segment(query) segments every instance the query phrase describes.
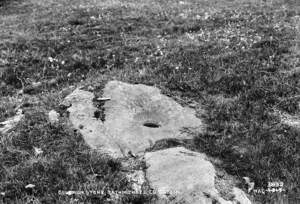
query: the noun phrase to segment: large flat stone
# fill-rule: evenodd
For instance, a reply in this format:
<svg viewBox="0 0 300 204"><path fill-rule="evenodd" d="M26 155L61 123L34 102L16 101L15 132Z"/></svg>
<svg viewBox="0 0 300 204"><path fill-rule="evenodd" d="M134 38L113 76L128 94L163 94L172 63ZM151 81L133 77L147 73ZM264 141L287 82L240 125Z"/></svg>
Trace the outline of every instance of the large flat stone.
<svg viewBox="0 0 300 204"><path fill-rule="evenodd" d="M181 130L184 128L195 128L201 131L203 125L200 119L197 118L193 109L183 107L170 98L161 94L158 88L148 86L139 84L135 85L125 83L117 81L110 81L105 87L103 97L111 99L106 101L104 106L105 110L105 121L103 122L93 117L96 110L92 102L94 95L89 92L77 89L65 99L72 105L68 110L70 113L70 119L74 126L78 128L83 135L88 144L94 147L99 147L111 154L117 156L122 156L130 151L134 154L143 153L146 149L159 140L169 138L188 139L193 137Z"/></svg>
<svg viewBox="0 0 300 204"><path fill-rule="evenodd" d="M202 127L202 121L196 117L193 109L183 107L170 98L161 94L159 89L157 88L140 84L138 85L132 85L117 81L111 81L105 87L103 96L112 99L105 103L105 114L106 116L105 127L110 130L111 134L126 148L136 153L142 152L152 144L161 139L170 138L186 139L191 138L191 136L181 131L185 127L201 129ZM160 127L146 127L144 123L156 124Z"/></svg>
<svg viewBox="0 0 300 204"><path fill-rule="evenodd" d="M233 194L233 199L229 201L222 198L215 186L215 182L216 172L211 162L207 160L205 154L195 152L188 150L183 147L176 147L153 152L147 152L144 157L146 164L148 167L146 171L146 177L150 185L159 196L159 201L163 201L167 203L178 203L201 204L210 204L214 203L225 204L251 204L251 202L243 191L238 188L234 187L232 189L228 189Z"/></svg>
<svg viewBox="0 0 300 204"><path fill-rule="evenodd" d="M152 152L145 153L145 160L148 167L146 173L147 178L151 186L158 194L160 198L172 203L180 202L194 204L209 204L214 202L212 201L217 201L220 203L231 203L233 202L226 201L220 197L215 187L215 170L212 164L204 158L206 158L204 154L193 152L182 147L178 147Z"/></svg>

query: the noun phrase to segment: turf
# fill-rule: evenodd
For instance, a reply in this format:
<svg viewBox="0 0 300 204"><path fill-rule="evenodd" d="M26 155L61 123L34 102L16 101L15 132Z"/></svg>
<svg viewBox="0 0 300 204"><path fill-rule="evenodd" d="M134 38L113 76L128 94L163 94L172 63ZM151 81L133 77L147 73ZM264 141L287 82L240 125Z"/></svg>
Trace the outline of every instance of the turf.
<svg viewBox="0 0 300 204"><path fill-rule="evenodd" d="M29 93L27 101L37 100L39 105L25 108L26 119L8 136L4 137L0 157L2 173L0 191L11 192L21 198L28 194L23 187L29 183L34 183L38 186L34 195L41 200L45 198L54 199L58 189L75 188L87 182L92 170L102 175L100 181L108 185L116 184L115 189L125 189L129 186L122 179L123 173L119 167L119 163L100 156L89 156L92 150L85 146L80 135L67 128L69 124L52 125L47 121L46 114L51 109L59 110L59 104L65 95L71 91L70 86L75 85L93 86L97 95L107 80L116 79L132 83L142 83L159 87L165 93L184 105L197 103L199 117L203 117L207 125L207 131L201 134L192 132L195 136L192 148L222 160L220 167L240 179L246 175L255 181L257 187L266 187L268 181L283 181L288 195L299 195L300 153L299 128L283 124L277 112L296 116L300 114L299 105L299 72L294 71L300 66L299 58L300 4L296 1L256 1L252 0L178 1L173 0L163 1L158 0L144 1L140 0L112 1L42 1L32 0L30 1L11 1L1 5L0 80L0 121L12 116L16 107L25 100L18 96L20 90L30 87L33 82L45 82L56 79L55 85L44 83L39 89ZM32 149L37 146L46 151L41 157L35 158ZM274 195L254 195L259 202L268 202ZM32 177L25 173L36 172ZM48 172L59 172L58 176Z"/></svg>

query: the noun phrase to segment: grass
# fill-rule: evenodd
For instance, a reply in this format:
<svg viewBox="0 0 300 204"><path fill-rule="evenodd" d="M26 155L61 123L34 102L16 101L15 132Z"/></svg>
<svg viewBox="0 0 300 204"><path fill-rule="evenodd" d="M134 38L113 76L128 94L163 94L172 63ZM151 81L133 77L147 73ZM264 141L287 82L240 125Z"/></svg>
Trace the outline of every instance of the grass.
<svg viewBox="0 0 300 204"><path fill-rule="evenodd" d="M299 129L282 124L279 117L272 114L277 110L293 115L299 114L299 74L286 74L291 70L299 66L299 3L295 1L268 1L264 3L260 1L220 1L153 1L132 0L121 1L58 1L38 1L32 0L27 2L14 2L0 8L4 12L1 16L0 71L1 84L0 95L0 120L10 117L17 105L18 91L29 86L34 82L55 80L59 81L54 87L45 82L38 91L28 96L29 100L36 99L42 105L25 109L26 119L8 136L2 137L5 142L0 151L1 168L4 173L1 179L0 191L11 192L21 198L28 194L23 187L29 183L34 183L38 186L34 195L41 200L46 199L55 199L58 190L76 188L88 182L92 171L103 176L96 181L120 190L128 188L118 162L105 158L92 152L84 143L80 135L67 128L69 124L52 125L47 121L46 112L52 109L58 110L59 104L68 91L60 91L72 85L82 84L86 86L92 85L97 93L107 81L113 79L158 86L168 95L185 105L194 101L206 110L204 114L199 111L199 116L203 117L208 126L206 133L195 133L193 148L222 160L220 167L240 179L244 176L248 176L255 181L257 187L266 187L268 181L283 181L290 196L299 194L300 176L299 155ZM32 147L41 147L45 152L42 156L35 158ZM267 202L273 195L261 196L253 195L258 201ZM50 172L59 172L58 176Z"/></svg>
<svg viewBox="0 0 300 204"><path fill-rule="evenodd" d="M33 110L26 114L24 121L17 127L12 137L6 139L6 141L1 143L1 176L1 190L6 193L5 199L23 199L28 196L28 192L24 187L29 184L36 185L33 192L36 197L41 197L40 202L45 203L55 199L54 192L58 192L59 190L82 189L84 185L89 186L96 185L100 189L104 189L108 183L112 189L122 190L126 184L126 180L123 175L119 172L120 164L94 152L87 147L80 135L72 130L67 129L64 124L52 125L48 122L46 116L38 110ZM33 147L39 147L44 151L42 155L35 155Z"/></svg>

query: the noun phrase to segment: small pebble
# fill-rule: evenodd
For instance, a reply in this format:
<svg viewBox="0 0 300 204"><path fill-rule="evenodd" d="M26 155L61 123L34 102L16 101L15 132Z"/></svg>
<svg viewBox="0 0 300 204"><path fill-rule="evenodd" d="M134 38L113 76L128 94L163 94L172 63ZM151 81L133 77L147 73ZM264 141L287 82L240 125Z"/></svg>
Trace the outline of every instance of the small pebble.
<svg viewBox="0 0 300 204"><path fill-rule="evenodd" d="M59 112L58 114L55 110L51 110L48 114L49 119L50 123L55 123L59 121Z"/></svg>
<svg viewBox="0 0 300 204"><path fill-rule="evenodd" d="M36 186L33 184L29 184L24 187L26 188L34 188Z"/></svg>

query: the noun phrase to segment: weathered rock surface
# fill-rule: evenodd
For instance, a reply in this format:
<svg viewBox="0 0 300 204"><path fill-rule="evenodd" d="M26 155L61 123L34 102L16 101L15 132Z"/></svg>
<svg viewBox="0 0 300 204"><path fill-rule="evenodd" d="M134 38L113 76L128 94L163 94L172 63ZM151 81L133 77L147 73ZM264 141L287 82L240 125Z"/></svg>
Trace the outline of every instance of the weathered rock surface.
<svg viewBox="0 0 300 204"><path fill-rule="evenodd" d="M77 89L65 99L73 105L68 110L70 113L70 119L74 126L80 129L88 144L94 147L97 146L107 150L115 156L121 156L125 155L130 151L134 154L142 153L149 147L157 141L161 139L170 138L187 139L192 137L181 130L186 127L195 128L201 130L203 125L200 119L196 118L193 109L183 107L170 98L161 94L159 89L144 85L133 85L117 81L111 81L105 86L103 98L110 98L104 104L105 121L103 122L94 118L94 113L97 109L93 105L92 101L94 97L93 93Z"/></svg>
<svg viewBox="0 0 300 204"><path fill-rule="evenodd" d="M88 145L114 157L130 156L127 157L141 162L140 156L144 155L143 159L147 166L146 172L142 169L137 169L130 171L127 176L128 181L132 183L132 188L134 192L140 192L149 184L158 193L161 203L188 203L207 204L212 203L231 204L235 203L246 204L251 203L245 194L237 188L231 190L235 197L233 201L223 200L215 186L215 181L216 173L214 167L206 158L204 154L190 151L182 147L171 148L157 151L145 153L145 150L157 141L164 139L176 138L179 139L190 139L189 134L181 129L186 128L194 128L201 132L203 125L201 120L195 117L194 110L183 107L168 97L161 94L159 89L143 85L132 85L117 81L111 81L105 86L103 96L94 100L102 103L100 107L96 108L93 104L94 94L90 92L77 89L65 99L64 104L68 108L70 120L76 129L80 131Z"/></svg>
<svg viewBox="0 0 300 204"><path fill-rule="evenodd" d="M137 85L126 84L126 83L115 81L111 81L105 86L103 97L111 99L105 103L105 126L109 129L115 140L120 141L121 145L134 153L142 152L152 144L161 139L170 138L174 138L185 139L192 137L180 130L185 127L201 129L202 123L200 119L196 118L194 110L189 108L184 108L170 98L161 94L159 89L141 84Z"/></svg>
<svg viewBox="0 0 300 204"><path fill-rule="evenodd" d="M77 89L65 98L64 104L68 104L69 118L75 128L79 130L83 136L87 144L91 147L97 149L102 152L108 154L112 156L121 156L122 154L121 150L118 145L114 140L102 122L98 120L94 116L94 112L98 109L94 106L92 101L94 97L94 94L90 92L81 90Z"/></svg>
<svg viewBox="0 0 300 204"><path fill-rule="evenodd" d="M162 199L171 200L175 203L181 201L187 203L208 204L215 200L221 203L228 203L219 196L214 184L215 170L212 164L204 158L206 155L190 151L182 147L178 147L152 152L145 153L145 160L147 165L149 165L146 175L150 184L158 193Z"/></svg>
<svg viewBox="0 0 300 204"><path fill-rule="evenodd" d="M176 203L176 202L204 204L215 203L215 201L222 204L232 203L251 204L250 200L247 197L244 192L237 188L233 188L232 192L235 197L233 201L227 201L222 198L215 187L215 179L216 173L212 164L207 160L205 155L200 153L190 151L182 147L177 147L175 148L171 148L154 152L149 152L145 154L145 160L148 167L147 169L146 176L151 185L161 198L170 203Z"/></svg>

